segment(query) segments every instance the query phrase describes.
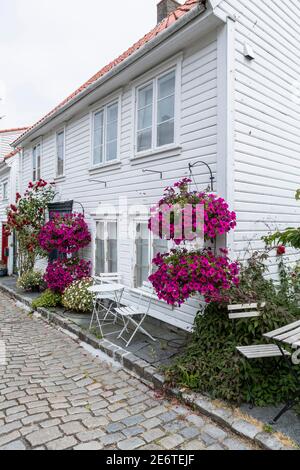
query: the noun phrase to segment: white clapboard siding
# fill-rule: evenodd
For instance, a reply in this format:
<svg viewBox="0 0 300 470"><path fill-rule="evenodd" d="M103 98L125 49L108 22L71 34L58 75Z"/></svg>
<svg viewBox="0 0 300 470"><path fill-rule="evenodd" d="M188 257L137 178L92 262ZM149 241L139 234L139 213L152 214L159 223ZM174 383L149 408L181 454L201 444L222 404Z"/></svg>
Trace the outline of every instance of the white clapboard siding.
<svg viewBox="0 0 300 470"><path fill-rule="evenodd" d="M238 224L234 237L234 248L237 254L242 256L250 243L253 249L264 248L261 238L274 228L283 229L287 226L299 226L300 216L300 204L295 201L295 192L300 186L300 99L295 96L295 87L300 79L300 2L292 0L261 0L257 2L246 0L223 0L218 7L236 18L235 75L235 208L237 212ZM245 42L253 47L255 59L250 62L243 55ZM277 266L275 257L270 260L269 273L276 274ZM292 262L299 258L299 254L290 252L288 259Z"/></svg>
<svg viewBox="0 0 300 470"><path fill-rule="evenodd" d="M183 53L180 99L181 119L178 139L182 149L171 156L158 155L133 161L132 157L133 97L131 84L123 88L121 100L121 117L120 142L121 164L96 174L90 175L90 118L89 109L66 124L66 149L65 180L58 183L56 189L61 200L69 200L80 201L84 207L86 217L94 237L95 223L90 214L95 213L100 202L104 204L118 204L118 196L127 196L129 204L144 204L149 207L160 198L165 187L188 174L188 162L195 162L200 159L206 161L216 175L217 144L217 37L216 31ZM160 301L154 301L152 312L157 318L184 329L190 330L194 322L194 317L199 308L199 300L193 299L179 309L173 308ZM133 259L134 241L120 240L119 245L119 263L118 270L122 275L122 281L129 289L133 288ZM55 179L55 135L57 128L42 138L42 177L49 181ZM24 186L32 178L31 161L31 149L27 148L24 155L23 178ZM205 167L198 166L195 170L196 181L199 188L206 188L209 183L209 176ZM143 173L143 168L163 171L163 180L160 180L159 175ZM93 261L93 245L83 252L86 259ZM96 182L89 182L90 179L107 181L107 188ZM45 262L39 261L37 267L45 268ZM127 300L134 300L136 295L132 293Z"/></svg>

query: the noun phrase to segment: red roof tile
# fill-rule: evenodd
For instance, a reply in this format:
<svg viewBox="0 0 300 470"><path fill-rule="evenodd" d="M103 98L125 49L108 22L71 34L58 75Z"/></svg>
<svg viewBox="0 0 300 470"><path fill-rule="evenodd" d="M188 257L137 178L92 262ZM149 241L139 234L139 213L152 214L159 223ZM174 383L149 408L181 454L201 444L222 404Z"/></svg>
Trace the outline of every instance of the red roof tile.
<svg viewBox="0 0 300 470"><path fill-rule="evenodd" d="M80 87L59 104L31 127L26 130L26 132L19 137L25 136L29 132L33 130L54 114L61 108L74 99L82 92L110 71L116 66L124 61L159 34L177 21L177 20L197 6L201 5L205 6L206 0L186 0L186 2L173 12L168 15L168 17L158 24L153 29L126 51L117 58L104 67Z"/></svg>
<svg viewBox="0 0 300 470"><path fill-rule="evenodd" d="M15 128L0 130L0 134L7 133L18 132L25 131L29 129L28 127L23 127L21 128Z"/></svg>
<svg viewBox="0 0 300 470"><path fill-rule="evenodd" d="M21 151L21 149L20 148L16 148L16 149L4 156L4 160L7 160L11 158Z"/></svg>

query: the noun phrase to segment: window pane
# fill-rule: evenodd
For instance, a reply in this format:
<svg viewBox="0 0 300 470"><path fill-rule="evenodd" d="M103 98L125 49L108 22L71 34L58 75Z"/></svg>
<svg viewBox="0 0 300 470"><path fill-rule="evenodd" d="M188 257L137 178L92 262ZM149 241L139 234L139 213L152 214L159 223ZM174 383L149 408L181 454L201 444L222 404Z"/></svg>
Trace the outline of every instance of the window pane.
<svg viewBox="0 0 300 470"><path fill-rule="evenodd" d="M118 104L113 104L107 108L107 122L110 123L118 121Z"/></svg>
<svg viewBox="0 0 300 470"><path fill-rule="evenodd" d="M103 147L96 147L95 149L94 147L93 161L94 165L95 165L99 164L103 162Z"/></svg>
<svg viewBox="0 0 300 470"><path fill-rule="evenodd" d="M58 176L59 176L63 175L64 171L64 132L60 132L57 136L57 172Z"/></svg>
<svg viewBox="0 0 300 470"><path fill-rule="evenodd" d="M158 128L157 143L158 147L173 143L174 143L174 128L175 130L174 124L174 120L172 120L159 125Z"/></svg>
<svg viewBox="0 0 300 470"><path fill-rule="evenodd" d="M145 87L140 89L138 92L138 109L144 108L145 107L151 104L152 106L153 98L153 85L151 84Z"/></svg>
<svg viewBox="0 0 300 470"><path fill-rule="evenodd" d="M111 123L107 125L107 133L106 138L108 143L109 142L115 140L117 140L118 132L118 125L117 121L112 123Z"/></svg>
<svg viewBox="0 0 300 470"><path fill-rule="evenodd" d="M99 111L101 112L95 113L94 118L94 131L97 130L99 130L103 128L104 115L103 111Z"/></svg>
<svg viewBox="0 0 300 470"><path fill-rule="evenodd" d="M152 121L153 107L152 105L138 111L138 131L153 127L152 126Z"/></svg>
<svg viewBox="0 0 300 470"><path fill-rule="evenodd" d="M57 172L58 176L60 176L64 174L64 164L63 160L58 159L60 160L58 160L57 168Z"/></svg>
<svg viewBox="0 0 300 470"><path fill-rule="evenodd" d="M105 272L105 259L104 238L104 223L101 222L96 224L96 260L95 271L98 275L104 272Z"/></svg>
<svg viewBox="0 0 300 470"><path fill-rule="evenodd" d="M174 95L169 97L165 98L158 102L158 124L162 124L161 123L169 120L174 119L175 109L175 104Z"/></svg>
<svg viewBox="0 0 300 470"><path fill-rule="evenodd" d="M96 262L95 271L97 275L98 275L105 272L105 264L104 245L104 240L96 240Z"/></svg>
<svg viewBox="0 0 300 470"><path fill-rule="evenodd" d="M149 241L149 237L150 237L147 223L142 223L137 225L136 253L136 287L141 287L146 280L147 282L149 275L149 247L150 249Z"/></svg>
<svg viewBox="0 0 300 470"><path fill-rule="evenodd" d="M173 71L168 74L162 77L158 80L158 99L159 99L175 94L175 71Z"/></svg>
<svg viewBox="0 0 300 470"><path fill-rule="evenodd" d="M107 226L108 238L108 272L112 273L116 273L118 269L118 252L117 231L117 222L108 222Z"/></svg>
<svg viewBox="0 0 300 470"><path fill-rule="evenodd" d="M153 242L153 258L158 254L164 254L168 252L168 241L166 240L158 239L154 239Z"/></svg>
<svg viewBox="0 0 300 470"><path fill-rule="evenodd" d="M145 151L151 149L152 145L152 129L148 129L148 130L138 132L137 139L137 150L138 152Z"/></svg>
<svg viewBox="0 0 300 470"><path fill-rule="evenodd" d="M94 165L102 163L103 159L103 136L104 128L103 130L104 122L104 115L103 111L102 111L95 114L94 117L93 143L93 161Z"/></svg>
<svg viewBox="0 0 300 470"><path fill-rule="evenodd" d="M117 141L114 141L107 144L106 157L106 159L109 163L109 161L116 160L117 158Z"/></svg>

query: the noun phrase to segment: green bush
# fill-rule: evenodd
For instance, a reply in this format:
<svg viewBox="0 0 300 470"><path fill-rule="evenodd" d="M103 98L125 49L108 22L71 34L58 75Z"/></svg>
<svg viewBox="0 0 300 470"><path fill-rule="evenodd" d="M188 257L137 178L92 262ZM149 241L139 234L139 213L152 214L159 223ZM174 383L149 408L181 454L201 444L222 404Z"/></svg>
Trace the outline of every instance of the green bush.
<svg viewBox="0 0 300 470"><path fill-rule="evenodd" d="M247 360L237 352L236 347L267 343L262 334L292 322L300 318L300 313L297 302L290 292L291 283L287 280L286 273L281 271L281 282L278 286L264 277L266 255L255 254L242 269L240 287L231 292L232 302L240 303L253 301L259 303L266 302L266 306L262 310L262 315L258 318L234 320L229 319L226 305L212 304L208 306L204 315L197 315L195 322L195 330L191 340L184 354L175 361L174 365L166 370L167 378L172 384L188 387L196 391L209 394L212 398L218 398L237 403L254 401L257 406L283 403L296 388L296 380L291 374L287 364L282 361L278 364L277 359Z"/></svg>
<svg viewBox="0 0 300 470"><path fill-rule="evenodd" d="M88 292L88 288L93 285L93 279L89 278L88 278L73 282L65 291L62 298L62 303L65 308L76 312L91 313L93 306L93 295Z"/></svg>
<svg viewBox="0 0 300 470"><path fill-rule="evenodd" d="M17 287L27 292L44 288L46 286L45 285L42 272L38 271L27 271L29 272L25 272L21 277L20 276L17 282Z"/></svg>
<svg viewBox="0 0 300 470"><path fill-rule="evenodd" d="M46 290L40 297L32 302L32 306L34 309L41 308L54 308L60 305L61 303L61 295L50 290Z"/></svg>

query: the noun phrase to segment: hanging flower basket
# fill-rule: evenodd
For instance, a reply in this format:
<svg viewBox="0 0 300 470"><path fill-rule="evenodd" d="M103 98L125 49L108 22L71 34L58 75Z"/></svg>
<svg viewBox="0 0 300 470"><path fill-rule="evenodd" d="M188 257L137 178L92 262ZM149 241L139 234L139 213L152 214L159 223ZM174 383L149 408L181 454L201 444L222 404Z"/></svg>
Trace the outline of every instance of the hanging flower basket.
<svg viewBox="0 0 300 470"><path fill-rule="evenodd" d="M174 184L174 186L166 188L164 196L157 205L151 209L151 216L149 222L149 229L157 236L164 239L173 240L177 245L187 240L191 241L203 235L204 241L214 241L216 237L225 234L236 227L236 213L230 211L228 205L225 200L213 194L203 192L189 191L189 185L192 181L185 177L184 179Z"/></svg>
<svg viewBox="0 0 300 470"><path fill-rule="evenodd" d="M50 254L53 250L57 250L59 253L66 254L71 254L76 253L81 249L89 245L91 241L91 236L87 225L82 214L74 214L76 213L63 216L57 215L43 227L39 235L39 242L41 247Z"/></svg>
<svg viewBox="0 0 300 470"><path fill-rule="evenodd" d="M207 303L214 302L225 302L228 300L226 294L232 287L239 285L239 265L229 260L227 250L221 250L220 256L215 256L213 252L209 249L189 252L185 249L177 249L172 250L169 254L159 255L153 260L153 264L158 268L156 272L150 276L149 280L153 285L159 298L174 306L181 306L188 298L197 294L202 295Z"/></svg>

